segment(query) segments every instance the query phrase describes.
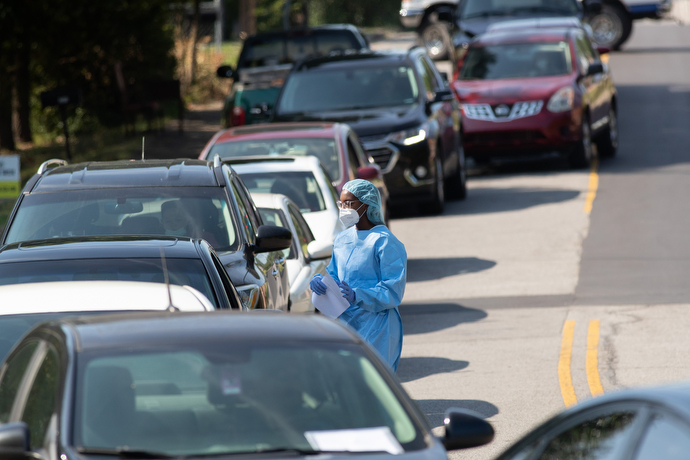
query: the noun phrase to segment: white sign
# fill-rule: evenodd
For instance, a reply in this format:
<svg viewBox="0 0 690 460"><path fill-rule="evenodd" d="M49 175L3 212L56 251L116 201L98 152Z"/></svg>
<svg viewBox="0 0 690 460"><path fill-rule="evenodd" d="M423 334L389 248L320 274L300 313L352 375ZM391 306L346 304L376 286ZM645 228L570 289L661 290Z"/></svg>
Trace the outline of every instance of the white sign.
<svg viewBox="0 0 690 460"><path fill-rule="evenodd" d="M20 155L0 155L0 198L18 198L20 191L20 182L21 178L20 173Z"/></svg>

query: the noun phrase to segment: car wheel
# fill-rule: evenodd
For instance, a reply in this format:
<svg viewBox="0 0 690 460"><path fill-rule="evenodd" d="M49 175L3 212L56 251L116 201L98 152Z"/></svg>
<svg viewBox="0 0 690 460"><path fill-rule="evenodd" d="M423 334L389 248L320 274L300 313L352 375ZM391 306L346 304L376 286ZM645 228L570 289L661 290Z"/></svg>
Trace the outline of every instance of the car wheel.
<svg viewBox="0 0 690 460"><path fill-rule="evenodd" d="M422 208L422 212L425 214L440 214L444 211L445 198L445 194L444 190L445 186L442 164L439 158L437 158L435 164L436 173L435 174L435 188L432 200L427 205Z"/></svg>
<svg viewBox="0 0 690 460"><path fill-rule="evenodd" d="M428 23L421 33L421 38L423 46L427 49L428 55L434 60L443 60L448 58L450 47L451 39L446 22L436 22L434 23Z"/></svg>
<svg viewBox="0 0 690 460"><path fill-rule="evenodd" d="M464 154L461 154L457 170L456 171L450 181L446 184L447 194L450 199L464 200L467 194L466 171L466 163Z"/></svg>
<svg viewBox="0 0 690 460"><path fill-rule="evenodd" d="M581 135L580 141L571 155L570 159L570 163L573 168L584 168L589 167L592 159L593 152L591 134L591 129L588 116L583 114L582 118Z"/></svg>
<svg viewBox="0 0 690 460"><path fill-rule="evenodd" d="M597 142L597 148L598 152L601 157L613 157L616 155L618 147L618 135L617 114L613 107L609 110L609 121L608 126Z"/></svg>
<svg viewBox="0 0 690 460"><path fill-rule="evenodd" d="M594 41L600 45L606 46L612 49L618 49L629 36L632 29L632 20L626 11L620 5L612 3L604 3L602 7L601 11L588 17L587 21L590 25L592 29L594 37Z"/></svg>

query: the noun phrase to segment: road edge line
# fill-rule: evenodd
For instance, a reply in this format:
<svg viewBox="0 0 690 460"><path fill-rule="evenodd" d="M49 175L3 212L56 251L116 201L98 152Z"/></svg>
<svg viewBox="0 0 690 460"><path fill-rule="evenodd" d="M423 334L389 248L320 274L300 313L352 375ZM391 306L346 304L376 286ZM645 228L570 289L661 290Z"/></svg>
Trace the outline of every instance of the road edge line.
<svg viewBox="0 0 690 460"><path fill-rule="evenodd" d="M588 189L585 201L584 210L584 214L590 214L593 207L593 203L597 193L599 181L598 172L598 167L599 165L598 158L595 157L592 161L589 176Z"/></svg>
<svg viewBox="0 0 690 460"><path fill-rule="evenodd" d="M577 400L572 382L571 371L571 364L572 348L574 336L575 320L569 320L564 323L562 335L562 339L558 369L559 381L564 404L569 407L577 403Z"/></svg>
<svg viewBox="0 0 690 460"><path fill-rule="evenodd" d="M601 396L604 392L602 387L598 370L598 347L600 331L600 320L590 320L588 330L586 361L586 369L587 379L592 397Z"/></svg>

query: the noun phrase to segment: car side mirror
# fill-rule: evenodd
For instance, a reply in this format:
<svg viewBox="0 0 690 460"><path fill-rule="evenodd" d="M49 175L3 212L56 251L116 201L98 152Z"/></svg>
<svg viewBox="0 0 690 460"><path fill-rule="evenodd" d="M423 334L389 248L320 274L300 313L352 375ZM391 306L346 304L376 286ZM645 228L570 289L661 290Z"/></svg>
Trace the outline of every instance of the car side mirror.
<svg viewBox="0 0 690 460"><path fill-rule="evenodd" d="M380 168L373 166L365 166L357 168L357 179L370 180L378 178L380 174Z"/></svg>
<svg viewBox="0 0 690 460"><path fill-rule="evenodd" d="M221 78L235 78L236 74L232 67L230 66L219 66L217 70L217 76Z"/></svg>
<svg viewBox="0 0 690 460"><path fill-rule="evenodd" d="M447 89L441 89L436 92L436 93L432 103L443 102L452 101L454 98L452 91L453 90Z"/></svg>
<svg viewBox="0 0 690 460"><path fill-rule="evenodd" d="M597 14L601 12L603 7L603 2L600 0L588 0L584 2L584 8L586 13L592 13Z"/></svg>
<svg viewBox="0 0 690 460"><path fill-rule="evenodd" d="M292 245L292 234L290 230L286 228L272 225L261 225L258 229L256 238L256 242L252 248L252 252L257 253L262 253L287 249Z"/></svg>
<svg viewBox="0 0 690 460"><path fill-rule="evenodd" d="M331 242L320 240L314 240L308 244L307 248L307 252L310 259L315 260L326 259L331 257L333 250L333 246Z"/></svg>
<svg viewBox="0 0 690 460"><path fill-rule="evenodd" d="M20 459L26 459L35 458L32 454L30 447L30 436L29 429L26 423L22 422L14 422L0 425L0 458L9 460Z"/></svg>
<svg viewBox="0 0 690 460"><path fill-rule="evenodd" d="M600 62L594 62L589 65L587 72L587 76L592 76L604 72L604 67L602 63Z"/></svg>
<svg viewBox="0 0 690 460"><path fill-rule="evenodd" d="M450 408L445 413L444 417L445 435L441 440L446 450L454 450L475 447L487 444L493 440L495 434L493 427L478 414L469 410L454 408Z"/></svg>

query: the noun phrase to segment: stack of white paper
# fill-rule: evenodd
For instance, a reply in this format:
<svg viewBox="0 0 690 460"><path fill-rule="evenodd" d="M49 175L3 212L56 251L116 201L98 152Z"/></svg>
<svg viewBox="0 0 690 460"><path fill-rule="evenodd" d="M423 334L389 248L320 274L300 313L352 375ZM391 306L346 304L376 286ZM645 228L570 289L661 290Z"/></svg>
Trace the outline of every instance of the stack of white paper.
<svg viewBox="0 0 690 460"><path fill-rule="evenodd" d="M343 298L342 294L335 280L326 272L322 280L328 288L325 295L317 295L316 293L312 293L312 302L317 310L318 309L322 314L331 318L336 318L342 314L349 306L349 302Z"/></svg>

